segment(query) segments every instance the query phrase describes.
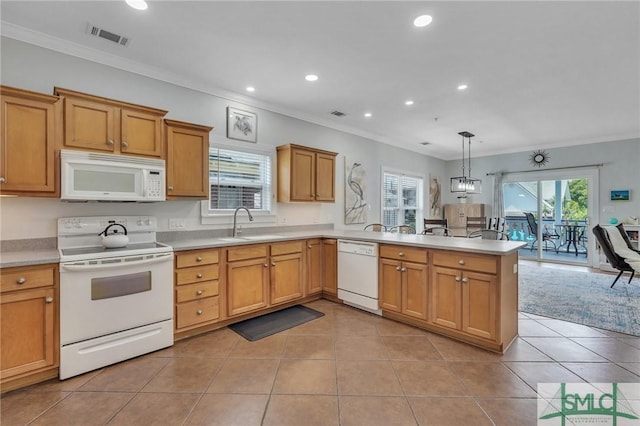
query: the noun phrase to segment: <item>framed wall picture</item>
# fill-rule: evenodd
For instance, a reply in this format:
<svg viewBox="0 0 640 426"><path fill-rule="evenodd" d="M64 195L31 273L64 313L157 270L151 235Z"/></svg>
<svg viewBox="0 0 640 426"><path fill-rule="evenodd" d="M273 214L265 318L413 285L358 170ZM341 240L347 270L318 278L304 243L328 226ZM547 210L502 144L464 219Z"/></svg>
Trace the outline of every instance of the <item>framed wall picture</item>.
<svg viewBox="0 0 640 426"><path fill-rule="evenodd" d="M610 197L611 201L629 201L630 199L630 190L612 190L610 193Z"/></svg>
<svg viewBox="0 0 640 426"><path fill-rule="evenodd" d="M232 139L255 143L257 143L257 114L252 112L245 111L232 107L227 106L227 138Z"/></svg>

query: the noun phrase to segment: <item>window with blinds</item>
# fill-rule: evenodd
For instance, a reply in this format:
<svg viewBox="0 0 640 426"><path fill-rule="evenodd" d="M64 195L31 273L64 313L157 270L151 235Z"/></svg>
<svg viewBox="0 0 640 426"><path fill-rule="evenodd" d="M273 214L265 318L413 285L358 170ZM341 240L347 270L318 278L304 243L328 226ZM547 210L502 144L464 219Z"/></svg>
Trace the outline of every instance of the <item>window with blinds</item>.
<svg viewBox="0 0 640 426"><path fill-rule="evenodd" d="M421 224L423 216L423 203L422 199L423 187L423 178L405 175L398 173L384 172L382 194L383 194L382 215L383 224L388 227L403 225L409 225L418 230L418 224Z"/></svg>
<svg viewBox="0 0 640 426"><path fill-rule="evenodd" d="M237 151L212 147L209 152L210 210L232 210L243 205L251 210L266 211L271 211L271 158L267 155Z"/></svg>

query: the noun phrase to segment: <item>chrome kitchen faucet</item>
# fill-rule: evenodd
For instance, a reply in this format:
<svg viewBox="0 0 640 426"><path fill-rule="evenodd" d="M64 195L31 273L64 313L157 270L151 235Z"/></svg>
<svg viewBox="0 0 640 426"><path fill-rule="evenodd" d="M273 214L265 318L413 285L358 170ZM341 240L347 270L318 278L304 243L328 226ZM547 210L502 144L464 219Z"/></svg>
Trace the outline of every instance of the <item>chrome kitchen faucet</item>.
<svg viewBox="0 0 640 426"><path fill-rule="evenodd" d="M239 206L241 207L236 208L234 212L233 229L233 237L237 237L238 236L237 223L237 214L239 210L244 209L248 214L250 222L251 221L255 220L254 219L250 212L248 208L244 206Z"/></svg>

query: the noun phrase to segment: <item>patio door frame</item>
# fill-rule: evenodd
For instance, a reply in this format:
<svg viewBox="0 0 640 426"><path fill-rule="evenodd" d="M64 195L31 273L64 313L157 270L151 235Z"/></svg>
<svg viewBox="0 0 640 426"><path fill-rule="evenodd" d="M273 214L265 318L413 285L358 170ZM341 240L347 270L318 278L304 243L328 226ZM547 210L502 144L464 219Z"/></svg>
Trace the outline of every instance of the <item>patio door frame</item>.
<svg viewBox="0 0 640 426"><path fill-rule="evenodd" d="M537 200L538 218L542 217L542 209L543 205L541 181L569 180L579 178L587 178L588 202L588 225L585 231L589 233L587 252L587 265L598 269L600 265L599 257L596 252L595 238L591 234L591 227L600 222L599 211L599 167L578 167L561 169L506 173L503 174L503 183L524 182L537 181ZM555 262L551 259L547 259L542 257L543 244L538 244L536 261ZM542 241L542 226L538 226L538 241ZM561 262L581 265L585 263L570 262Z"/></svg>

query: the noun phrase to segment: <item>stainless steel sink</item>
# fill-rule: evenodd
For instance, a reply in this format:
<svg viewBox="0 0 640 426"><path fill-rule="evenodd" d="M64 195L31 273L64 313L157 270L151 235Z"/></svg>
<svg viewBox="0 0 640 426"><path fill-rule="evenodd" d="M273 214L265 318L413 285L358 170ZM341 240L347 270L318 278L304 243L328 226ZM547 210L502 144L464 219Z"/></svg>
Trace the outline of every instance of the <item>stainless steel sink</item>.
<svg viewBox="0 0 640 426"><path fill-rule="evenodd" d="M279 239L283 238L282 236L278 235L270 235L264 234L266 235L259 235L247 236L241 237L242 239L249 240L266 240Z"/></svg>
<svg viewBox="0 0 640 426"><path fill-rule="evenodd" d="M246 239L237 237L224 237L220 238L216 238L216 240L227 242L242 242L246 241Z"/></svg>

